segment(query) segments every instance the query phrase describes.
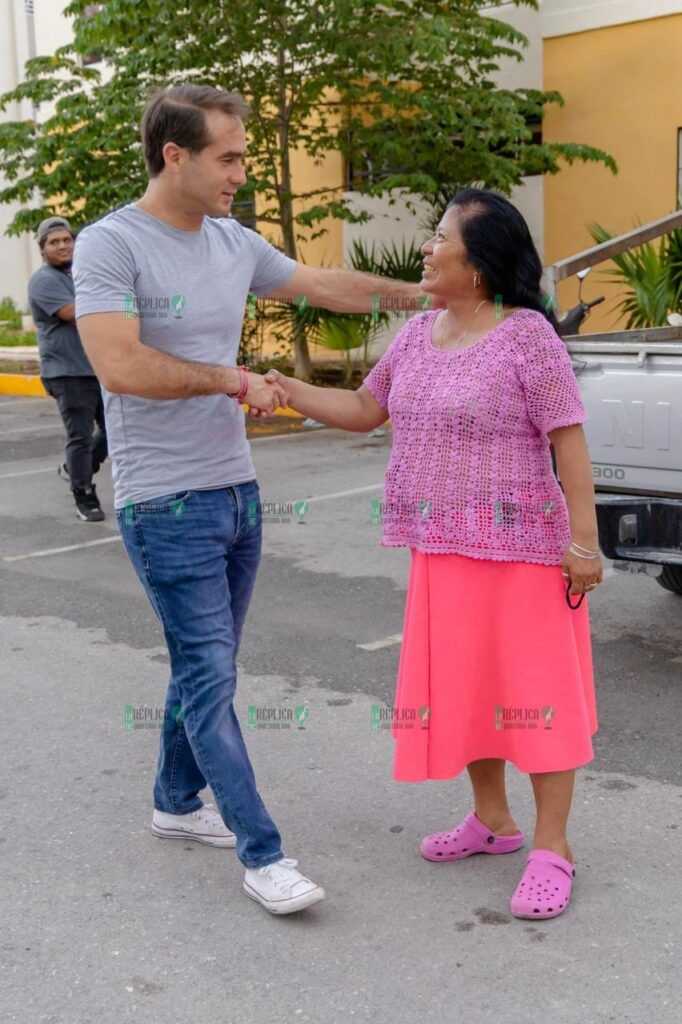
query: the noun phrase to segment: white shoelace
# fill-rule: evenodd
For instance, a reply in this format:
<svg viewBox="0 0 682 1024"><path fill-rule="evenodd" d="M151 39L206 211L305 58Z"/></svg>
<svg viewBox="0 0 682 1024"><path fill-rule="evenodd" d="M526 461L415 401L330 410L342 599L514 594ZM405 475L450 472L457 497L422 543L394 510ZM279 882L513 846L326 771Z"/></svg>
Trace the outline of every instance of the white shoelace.
<svg viewBox="0 0 682 1024"><path fill-rule="evenodd" d="M278 890L285 896L289 897L293 895L293 887L302 882L309 884L310 880L301 875L296 869L298 861L291 858L284 858L277 862L260 868L259 873L267 877Z"/></svg>
<svg viewBox="0 0 682 1024"><path fill-rule="evenodd" d="M217 811L207 805L203 805L202 807L192 813L192 816L199 822L214 827L220 824L225 827Z"/></svg>

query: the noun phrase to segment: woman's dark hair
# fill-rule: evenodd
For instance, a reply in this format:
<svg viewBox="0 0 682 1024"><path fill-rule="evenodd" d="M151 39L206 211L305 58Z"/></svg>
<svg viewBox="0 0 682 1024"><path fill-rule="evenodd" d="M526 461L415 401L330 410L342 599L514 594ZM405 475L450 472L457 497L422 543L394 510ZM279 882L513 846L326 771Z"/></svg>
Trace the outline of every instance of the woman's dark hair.
<svg viewBox="0 0 682 1024"><path fill-rule="evenodd" d="M559 325L552 309L552 303L548 296L544 296L541 288L542 264L524 217L508 199L493 191L475 188L466 188L457 192L446 208L462 209L461 232L469 262L479 273L492 294L505 304L528 308L543 313L555 329L559 332Z"/></svg>
<svg viewBox="0 0 682 1024"><path fill-rule="evenodd" d="M173 142L195 155L212 142L204 114L205 110L218 110L246 121L250 111L247 101L239 94L208 86L185 84L168 88L153 96L145 108L141 123L141 134L145 163L150 177L157 177L164 169L163 147L168 142Z"/></svg>

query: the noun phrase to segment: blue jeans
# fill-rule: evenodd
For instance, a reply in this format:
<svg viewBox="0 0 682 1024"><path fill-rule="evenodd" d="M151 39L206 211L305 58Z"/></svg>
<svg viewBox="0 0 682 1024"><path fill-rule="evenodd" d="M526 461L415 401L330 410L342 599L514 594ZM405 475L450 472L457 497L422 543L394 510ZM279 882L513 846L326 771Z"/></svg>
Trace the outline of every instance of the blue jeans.
<svg viewBox="0 0 682 1024"><path fill-rule="evenodd" d="M171 670L154 792L154 808L172 814L186 814L203 806L198 792L210 784L223 821L237 835L236 854L248 869L263 866L282 858L281 838L258 793L255 778L233 705L237 678L236 657L245 616L251 598L260 557L262 529L259 486L255 480L219 489L187 491L163 496L117 510L117 520L129 557L162 624L170 657Z"/></svg>

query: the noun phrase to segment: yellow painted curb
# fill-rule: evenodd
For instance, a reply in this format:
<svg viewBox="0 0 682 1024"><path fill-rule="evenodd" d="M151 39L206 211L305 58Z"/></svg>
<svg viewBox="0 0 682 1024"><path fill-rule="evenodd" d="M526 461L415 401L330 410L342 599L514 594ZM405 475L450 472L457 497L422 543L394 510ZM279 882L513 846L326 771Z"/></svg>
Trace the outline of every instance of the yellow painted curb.
<svg viewBox="0 0 682 1024"><path fill-rule="evenodd" d="M39 376L23 374L0 373L0 394L6 394L19 396L48 397ZM302 418L302 415L294 410L288 409L278 409L275 415ZM248 406L242 405L243 409L248 413Z"/></svg>
<svg viewBox="0 0 682 1024"><path fill-rule="evenodd" d="M0 373L0 394L16 395L38 397L47 397L40 376L22 374Z"/></svg>
<svg viewBox="0 0 682 1024"><path fill-rule="evenodd" d="M273 415L280 416L286 416L296 418L303 418L302 414L301 414L294 410L289 408L283 409L279 407ZM248 406L244 405L243 407L248 418Z"/></svg>

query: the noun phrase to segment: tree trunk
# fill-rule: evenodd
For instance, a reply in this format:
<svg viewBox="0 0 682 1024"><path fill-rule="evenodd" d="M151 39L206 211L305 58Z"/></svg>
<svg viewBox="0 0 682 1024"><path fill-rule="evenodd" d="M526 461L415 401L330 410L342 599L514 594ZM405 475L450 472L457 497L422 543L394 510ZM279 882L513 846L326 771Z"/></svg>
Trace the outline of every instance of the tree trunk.
<svg viewBox="0 0 682 1024"><path fill-rule="evenodd" d="M312 365L305 330L299 320L295 320L293 329L294 357L294 375L299 379L309 382L312 375Z"/></svg>

